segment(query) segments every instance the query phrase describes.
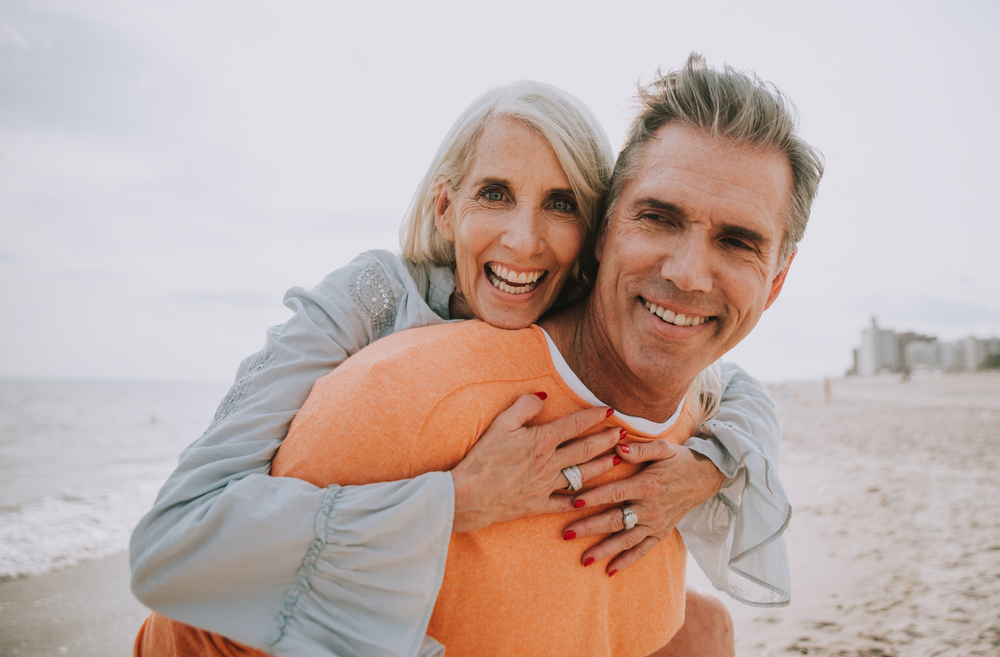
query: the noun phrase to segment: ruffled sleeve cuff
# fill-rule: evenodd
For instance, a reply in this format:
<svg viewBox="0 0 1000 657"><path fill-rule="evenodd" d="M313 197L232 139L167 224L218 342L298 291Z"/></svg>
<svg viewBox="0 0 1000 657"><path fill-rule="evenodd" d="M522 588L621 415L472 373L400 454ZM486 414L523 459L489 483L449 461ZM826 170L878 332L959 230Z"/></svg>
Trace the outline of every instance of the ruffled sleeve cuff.
<svg viewBox="0 0 1000 657"><path fill-rule="evenodd" d="M317 522L317 535L299 572L299 582L289 593L280 614L277 636L270 642L269 651L288 656L317 654L319 646L324 654L404 655L433 655L435 642L428 643L424 635L442 582L454 512L454 491L450 472L431 472L410 480L360 486L330 487Z"/></svg>
<svg viewBox="0 0 1000 657"><path fill-rule="evenodd" d="M767 607L788 605L790 598L790 571L786 546L782 536L791 518L791 507L778 475L778 458L780 435L775 408L762 385L734 366L723 365L727 387L722 406L715 417L702 425L702 435L687 441L686 446L708 457L728 478L718 495L688 513L678 526L689 550L715 587L747 605Z"/></svg>
<svg viewBox="0 0 1000 657"><path fill-rule="evenodd" d="M726 435L730 446L726 458L721 458L719 444L725 444L721 438L708 439L695 438L687 443L688 447L711 458L717 464L731 462L732 470L720 468L729 478L717 496L689 512L678 526L690 552L715 587L745 604L766 607L787 605L790 600L790 572L786 545L782 535L791 517L791 507L779 485L769 486L769 465L767 459L755 450L742 449L733 442L735 432L724 426L703 426L704 434Z"/></svg>

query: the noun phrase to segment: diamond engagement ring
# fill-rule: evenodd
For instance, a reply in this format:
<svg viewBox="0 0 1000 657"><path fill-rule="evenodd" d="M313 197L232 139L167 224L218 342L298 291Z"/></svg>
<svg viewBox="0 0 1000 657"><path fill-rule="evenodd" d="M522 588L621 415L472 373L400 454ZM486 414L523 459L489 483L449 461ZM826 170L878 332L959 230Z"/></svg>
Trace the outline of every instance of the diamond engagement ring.
<svg viewBox="0 0 1000 657"><path fill-rule="evenodd" d="M634 511L629 506L623 506L622 508L624 529L627 530L632 529L636 525L638 518Z"/></svg>
<svg viewBox="0 0 1000 657"><path fill-rule="evenodd" d="M580 469L575 465L562 469L562 473L570 484L566 488L566 490L572 489L575 492L580 490L583 484L582 475Z"/></svg>

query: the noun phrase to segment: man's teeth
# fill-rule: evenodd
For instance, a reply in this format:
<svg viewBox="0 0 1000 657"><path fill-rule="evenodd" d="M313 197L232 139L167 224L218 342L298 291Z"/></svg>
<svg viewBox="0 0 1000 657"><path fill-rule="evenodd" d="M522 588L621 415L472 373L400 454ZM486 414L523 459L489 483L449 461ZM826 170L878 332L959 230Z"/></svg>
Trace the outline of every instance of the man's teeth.
<svg viewBox="0 0 1000 657"><path fill-rule="evenodd" d="M545 274L545 270L518 273L503 266L490 263L488 267L490 273L489 280L494 286L502 291L514 294L521 294L529 292L536 288L538 280Z"/></svg>
<svg viewBox="0 0 1000 657"><path fill-rule="evenodd" d="M706 321L706 317L687 316L684 314L677 314L670 310L659 306L648 301L645 301L645 305L648 310L655 314L666 322L674 324L677 326L696 326Z"/></svg>

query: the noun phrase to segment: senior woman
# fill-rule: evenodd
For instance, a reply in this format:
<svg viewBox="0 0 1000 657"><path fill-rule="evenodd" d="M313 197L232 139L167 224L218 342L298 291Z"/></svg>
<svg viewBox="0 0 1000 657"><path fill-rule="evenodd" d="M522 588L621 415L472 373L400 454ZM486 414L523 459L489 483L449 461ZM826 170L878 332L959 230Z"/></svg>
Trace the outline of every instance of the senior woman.
<svg viewBox="0 0 1000 657"><path fill-rule="evenodd" d="M399 482L317 488L299 480L265 477L275 452L315 381L368 343L401 329L475 317L502 328L524 328L557 302L586 287L575 264L600 215L600 200L611 172L611 151L596 118L578 100L550 86L524 82L490 91L467 108L448 135L419 188L403 231L403 259L384 252L369 252L326 278L313 292L292 289L285 301L297 314L283 326L270 329L264 350L243 362L236 381L204 436L181 455L181 463L132 537L133 589L142 601L165 616L217 632L243 644L277 654L415 654L424 646L431 655L436 647L423 637L440 582L451 534L472 526L571 509L571 497L552 493L572 482L559 472L575 464L587 481L614 467L613 454L586 461L584 454L604 452L618 440L614 429L566 443L604 419L604 410L591 410L538 427L525 428L530 417L524 397L499 418L453 472L430 472ZM692 440L730 476L747 459L724 444L766 456L778 439L772 409L761 387L740 371L730 370L723 405L735 399L741 427L719 425L715 436ZM665 490L645 500L649 524L669 532L683 512L717 493L723 476L712 461L686 456L659 465L658 477L688 492L664 504ZM703 541L728 554L741 542L727 527L708 527ZM758 504L754 490L777 491L776 502L786 504L773 476L768 482L756 468L742 506ZM170 645L156 641L156 623L148 623L136 646L142 654L170 654ZM503 487L470 487L464 476L488 471ZM451 210L463 217L449 234L440 233L436 221ZM616 554L624 549L614 536L587 551ZM619 570L642 556L642 550L633 548L611 562ZM568 528L582 535L599 533L578 521ZM712 579L725 588L732 574L718 571ZM765 410L747 418L747 398ZM358 454L357 459L378 459L378 454ZM718 563L718 555L705 555L704 562ZM756 537L771 530L755 526Z"/></svg>

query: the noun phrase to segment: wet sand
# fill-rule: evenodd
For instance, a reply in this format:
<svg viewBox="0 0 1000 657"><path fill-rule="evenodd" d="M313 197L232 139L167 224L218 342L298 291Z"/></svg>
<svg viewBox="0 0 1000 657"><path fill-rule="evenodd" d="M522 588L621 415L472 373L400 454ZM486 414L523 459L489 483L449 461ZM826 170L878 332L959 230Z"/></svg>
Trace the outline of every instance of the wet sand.
<svg viewBox="0 0 1000 657"><path fill-rule="evenodd" d="M833 381L831 401L826 403L820 383L785 384L772 388L783 422L782 476L795 508L787 534L793 569L793 601L789 607L774 609L751 608L729 601L736 625L737 653L740 657L768 657L797 654L849 656L1000 656L1000 373L919 378L903 384L898 377ZM0 582L0 655L97 655L113 657L130 655L133 637L147 612L129 592L127 555L122 554L40 576ZM700 573L690 575L694 583L705 582Z"/></svg>
<svg viewBox="0 0 1000 657"><path fill-rule="evenodd" d="M134 598L129 587L129 566L127 553L123 552L113 556L85 562L70 568L54 571L42 576L26 577L0 582L0 656L21 656L40 657L70 655L95 655L101 657L127 657L131 655L134 637L149 611Z"/></svg>

